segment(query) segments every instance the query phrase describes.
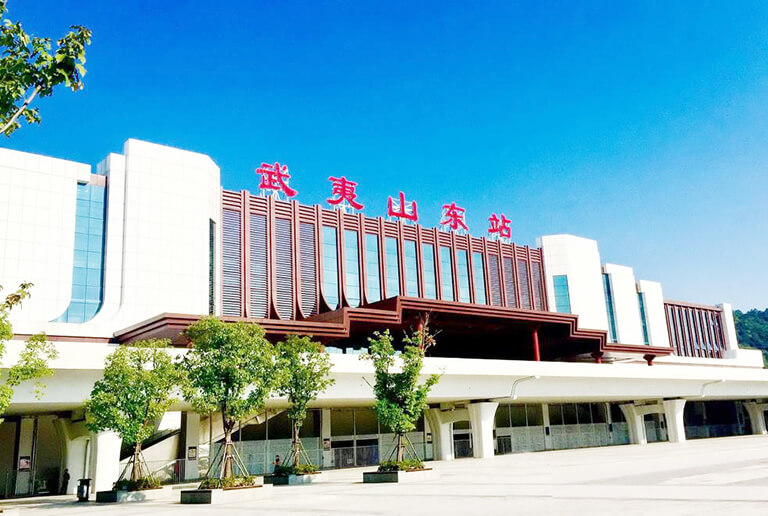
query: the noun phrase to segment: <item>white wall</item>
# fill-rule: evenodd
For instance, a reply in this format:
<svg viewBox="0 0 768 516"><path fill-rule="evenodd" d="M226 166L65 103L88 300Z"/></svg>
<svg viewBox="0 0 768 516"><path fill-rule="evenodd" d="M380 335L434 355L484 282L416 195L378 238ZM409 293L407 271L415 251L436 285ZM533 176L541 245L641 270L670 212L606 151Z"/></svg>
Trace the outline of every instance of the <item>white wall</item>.
<svg viewBox="0 0 768 516"><path fill-rule="evenodd" d="M566 274L568 278L571 312L579 316L579 327L586 329L608 330L608 322L602 280L602 271L599 250L595 240L569 235L547 235L537 239L537 245L542 248L546 277L546 287L551 311L555 311L553 276Z"/></svg>
<svg viewBox="0 0 768 516"><path fill-rule="evenodd" d="M107 201L104 297L101 310L91 321L81 324L51 322L65 311L71 299L77 183L91 181L91 166L0 148L0 282L6 293L23 281L34 282L32 297L11 314L16 334L44 331L51 335L110 337L119 330L165 312L208 314L209 306L209 220L213 220L220 232L221 193L219 169L209 156L135 140L127 140L123 155L111 154L98 165L98 173L108 177ZM216 288L220 286L220 253L217 234L216 259Z"/></svg>
<svg viewBox="0 0 768 516"><path fill-rule="evenodd" d="M637 290L644 295L647 326L649 337L649 345L656 347L670 347L670 343L665 311L663 294L661 284L655 281L641 280L637 284Z"/></svg>
<svg viewBox="0 0 768 516"><path fill-rule="evenodd" d="M629 267L612 264L606 264L603 271L608 274L611 285L618 342L622 344L643 345L644 339L635 279L633 270Z"/></svg>
<svg viewBox="0 0 768 516"><path fill-rule="evenodd" d="M16 289L21 282L34 282L31 298L25 301L22 310L13 310L11 320L17 333L34 333L41 330L40 325L57 317L67 309L71 295L77 181L88 182L92 171L89 165L0 148L0 282L6 294Z"/></svg>

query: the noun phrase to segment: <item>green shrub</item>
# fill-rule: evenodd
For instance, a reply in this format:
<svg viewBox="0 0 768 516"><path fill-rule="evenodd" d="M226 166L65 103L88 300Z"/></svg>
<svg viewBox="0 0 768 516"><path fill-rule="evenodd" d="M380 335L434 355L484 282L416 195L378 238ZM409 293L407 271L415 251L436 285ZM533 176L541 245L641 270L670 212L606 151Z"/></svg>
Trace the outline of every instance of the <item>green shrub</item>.
<svg viewBox="0 0 768 516"><path fill-rule="evenodd" d="M312 464L301 464L296 467L292 465L282 465L276 466L272 474L275 476L281 476L298 475L314 473L318 470L316 466Z"/></svg>
<svg viewBox="0 0 768 516"><path fill-rule="evenodd" d="M160 487L160 482L154 478L144 477L137 480L136 482L129 479L123 479L119 480L113 484L113 490L118 491L135 491L147 489L151 489Z"/></svg>
<svg viewBox="0 0 768 516"><path fill-rule="evenodd" d="M199 489L222 489L231 488L252 486L256 485L256 480L254 476L234 476L230 477L226 477L221 479L217 478L204 479L200 484Z"/></svg>
<svg viewBox="0 0 768 516"><path fill-rule="evenodd" d="M417 459L405 459L399 462L395 461L388 461L382 462L379 466L378 471L381 472L410 471L415 470L424 469L423 462Z"/></svg>

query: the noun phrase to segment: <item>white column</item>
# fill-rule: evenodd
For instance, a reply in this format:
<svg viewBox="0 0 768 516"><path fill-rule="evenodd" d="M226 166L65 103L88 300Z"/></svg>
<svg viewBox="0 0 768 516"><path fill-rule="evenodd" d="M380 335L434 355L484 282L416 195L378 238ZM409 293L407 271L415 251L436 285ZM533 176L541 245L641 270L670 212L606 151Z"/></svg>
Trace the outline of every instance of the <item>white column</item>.
<svg viewBox="0 0 768 516"><path fill-rule="evenodd" d="M14 467L17 471L15 495L25 495L32 494L32 470L34 467L34 437L35 417L22 417L18 424L18 452L15 458ZM20 470L20 459L24 457L25 469Z"/></svg>
<svg viewBox="0 0 768 516"><path fill-rule="evenodd" d="M479 403L471 403L468 408L472 430L473 442L473 456L477 458L485 458L494 456L494 440L493 433L495 413L498 406L498 402L483 402Z"/></svg>
<svg viewBox="0 0 768 516"><path fill-rule="evenodd" d="M667 400L663 401L663 406L666 423L669 442L686 442L684 422L684 409L686 400L682 399L676 399L674 400Z"/></svg>
<svg viewBox="0 0 768 516"><path fill-rule="evenodd" d="M550 421L549 408L547 403L541 405L542 407L542 417L543 424L545 431L545 449L549 450L553 449L552 440Z"/></svg>
<svg viewBox="0 0 768 516"><path fill-rule="evenodd" d="M634 404L625 404L620 406L628 425L630 441L633 444L647 444L647 440L644 422L644 416L638 413L637 409Z"/></svg>
<svg viewBox="0 0 768 516"><path fill-rule="evenodd" d="M716 306L722 307L723 315L722 319L723 325L723 331L725 338L725 350L738 350L738 343L732 307L730 303L723 303Z"/></svg>
<svg viewBox="0 0 768 516"><path fill-rule="evenodd" d="M330 443L331 437L331 409L322 409L321 422L321 446L323 446L323 467L334 467L334 457L332 449L325 450L325 446L326 438Z"/></svg>
<svg viewBox="0 0 768 516"><path fill-rule="evenodd" d="M764 413L767 404L759 404L755 402L745 402L744 406L747 411L749 416L752 433L756 435L765 435L767 432Z"/></svg>
<svg viewBox="0 0 768 516"><path fill-rule="evenodd" d="M89 444L88 433L79 431L85 427L83 422L73 425L70 419L62 418L57 418L53 422L57 432L61 449L62 458L59 482L61 483L65 469L69 473L70 477L65 494L72 494L76 493L78 480L87 476L88 466L88 460L87 456Z"/></svg>
<svg viewBox="0 0 768 516"><path fill-rule="evenodd" d="M432 435L433 447L434 460L454 460L452 426L452 422L444 422L441 413L441 409L428 409L425 414Z"/></svg>
<svg viewBox="0 0 768 516"><path fill-rule="evenodd" d="M191 480L200 478L198 458L199 460L200 422L200 414L193 412L183 412L182 422L184 423L183 434L185 439L184 444L184 454L183 459L186 459L184 465L184 480ZM190 459L190 448L195 448L194 459Z"/></svg>
<svg viewBox="0 0 768 516"><path fill-rule="evenodd" d="M91 487L93 492L111 490L120 473L120 461L121 439L116 433L112 432L91 433L91 452L90 469Z"/></svg>

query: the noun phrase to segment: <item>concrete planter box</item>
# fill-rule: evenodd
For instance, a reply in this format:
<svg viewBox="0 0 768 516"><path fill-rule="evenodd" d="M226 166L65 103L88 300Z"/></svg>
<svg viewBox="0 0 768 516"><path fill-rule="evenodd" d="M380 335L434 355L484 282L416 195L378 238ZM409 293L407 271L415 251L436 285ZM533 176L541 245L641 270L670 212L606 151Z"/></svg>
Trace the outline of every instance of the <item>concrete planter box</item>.
<svg viewBox="0 0 768 516"><path fill-rule="evenodd" d="M436 473L431 469L423 469L421 470L405 471L383 472L373 471L375 472L364 472L363 483L407 483L424 481L436 478Z"/></svg>
<svg viewBox="0 0 768 516"><path fill-rule="evenodd" d="M322 476L320 472L315 473L311 473L299 475L289 475L285 476L271 475L264 475L264 484L281 485L304 485L316 483L322 481Z"/></svg>
<svg viewBox="0 0 768 516"><path fill-rule="evenodd" d="M205 489L185 490L181 491L180 504L220 504L233 503L263 498L270 496L272 486L268 484L262 485L224 489Z"/></svg>
<svg viewBox="0 0 768 516"><path fill-rule="evenodd" d="M136 491L100 491L96 493L96 503L115 503L138 502L149 500L157 500L171 498L172 494L171 486L162 486L164 487L153 489L148 489Z"/></svg>

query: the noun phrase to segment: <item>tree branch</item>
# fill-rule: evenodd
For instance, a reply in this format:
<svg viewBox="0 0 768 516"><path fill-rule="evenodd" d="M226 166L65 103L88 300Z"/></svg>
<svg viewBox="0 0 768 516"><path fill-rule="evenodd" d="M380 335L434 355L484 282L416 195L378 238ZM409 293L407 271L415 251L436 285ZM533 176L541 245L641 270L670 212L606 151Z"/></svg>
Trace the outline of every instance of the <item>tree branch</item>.
<svg viewBox="0 0 768 516"><path fill-rule="evenodd" d="M6 133L13 125L19 117L25 111L41 89L39 85L35 87L35 88L30 95L6 124L0 130L0 134L6 135Z"/></svg>

